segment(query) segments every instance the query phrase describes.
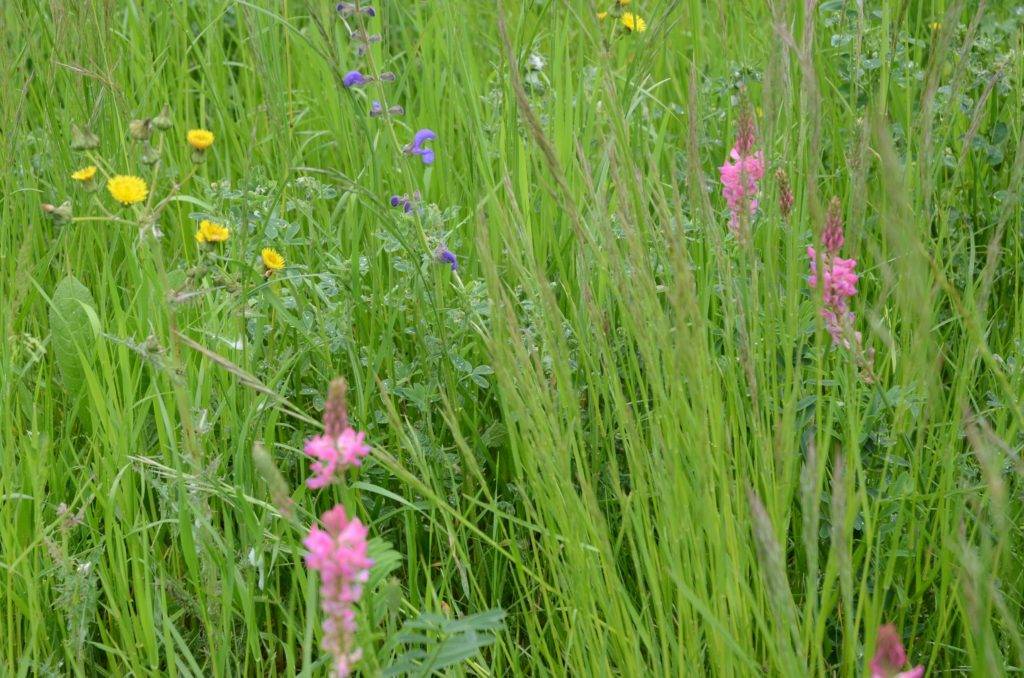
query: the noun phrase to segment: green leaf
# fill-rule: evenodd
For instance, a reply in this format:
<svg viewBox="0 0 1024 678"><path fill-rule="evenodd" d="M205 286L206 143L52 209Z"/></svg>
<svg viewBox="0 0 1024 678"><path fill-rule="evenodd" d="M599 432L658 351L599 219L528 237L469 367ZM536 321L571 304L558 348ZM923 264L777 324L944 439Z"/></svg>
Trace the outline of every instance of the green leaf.
<svg viewBox="0 0 1024 678"><path fill-rule="evenodd" d="M382 675L395 676L413 673L420 675L432 675L474 656L483 648L493 643L496 639L495 634L503 630L505 613L502 609L498 608L454 620L435 613L421 613L417 618L407 621L400 632L394 636L393 641L405 645L406 649Z"/></svg>
<svg viewBox="0 0 1024 678"><path fill-rule="evenodd" d="M56 362L61 373L64 385L71 393L77 393L81 388L85 372L85 366L93 361L95 350L95 336L87 307L95 315L95 303L89 290L73 276L69 275L58 284L54 291L50 313L51 342Z"/></svg>

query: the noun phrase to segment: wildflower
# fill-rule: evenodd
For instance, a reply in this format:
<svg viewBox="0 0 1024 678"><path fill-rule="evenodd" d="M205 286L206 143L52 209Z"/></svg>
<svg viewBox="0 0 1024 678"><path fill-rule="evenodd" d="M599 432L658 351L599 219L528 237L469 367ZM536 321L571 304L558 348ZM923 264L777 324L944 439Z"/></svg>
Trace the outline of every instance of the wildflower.
<svg viewBox="0 0 1024 678"><path fill-rule="evenodd" d="M825 303L830 306L839 307L845 304L847 299L855 295L857 291L856 286L859 278L855 270L857 260L840 258L829 253L824 259L826 265L823 277L823 292ZM818 283L818 277L816 260L817 254L813 246L808 246L807 253L811 263L811 273L807 279L810 286L816 288Z"/></svg>
<svg viewBox="0 0 1024 678"><path fill-rule="evenodd" d="M80 169L71 174L71 178L76 181L83 182L88 182L93 179L97 172L97 166L90 165Z"/></svg>
<svg viewBox="0 0 1024 678"><path fill-rule="evenodd" d="M377 117L383 114L383 107L380 101L375 100L371 102L370 117Z"/></svg>
<svg viewBox="0 0 1024 678"><path fill-rule="evenodd" d="M230 236L230 229L205 219L200 221L199 227L195 234L195 238L198 243L213 243L226 241Z"/></svg>
<svg viewBox="0 0 1024 678"><path fill-rule="evenodd" d="M356 431L350 427L346 427L339 435L321 435L308 439L304 446L304 452L316 460L311 463L310 470L314 475L307 480L307 486L314 490L331 484L337 477L338 473L348 467L361 465L361 461L372 449L364 443L365 433Z"/></svg>
<svg viewBox="0 0 1024 678"><path fill-rule="evenodd" d="M620 18L621 23L624 28L631 32L641 33L647 30L647 26L645 20L638 15L628 12L624 12Z"/></svg>
<svg viewBox="0 0 1024 678"><path fill-rule="evenodd" d="M125 206L139 203L145 200L148 194L148 188L146 182L142 179L136 176L126 175L117 175L110 178L107 183L107 187L110 194L115 200Z"/></svg>
<svg viewBox="0 0 1024 678"><path fill-rule="evenodd" d="M436 139L436 133L429 129L424 128L415 133L412 143L405 148L405 153L419 156L424 164L429 165L433 163L435 158L435 154L433 149L424 147L423 144Z"/></svg>
<svg viewBox="0 0 1024 678"><path fill-rule="evenodd" d="M456 255L449 250L442 244L437 247L435 254L436 259L440 262L449 264L452 272L458 271L458 261Z"/></svg>
<svg viewBox="0 0 1024 678"><path fill-rule="evenodd" d="M830 255L837 255L845 241L842 223L841 204L838 197L834 197L830 204L826 221L826 225L822 234L822 242Z"/></svg>
<svg viewBox="0 0 1024 678"><path fill-rule="evenodd" d="M384 71L379 74L378 78L383 82L394 82L397 78L396 74L391 71Z"/></svg>
<svg viewBox="0 0 1024 678"><path fill-rule="evenodd" d="M870 664L871 678L924 678L924 665L919 665L907 671L900 670L907 662L907 656L895 626L890 623L879 628L875 654Z"/></svg>
<svg viewBox="0 0 1024 678"><path fill-rule="evenodd" d="M261 251L261 258L265 271L264 275L268 277L274 272L283 269L285 265L285 261L282 255L272 248L263 248Z"/></svg>
<svg viewBox="0 0 1024 678"><path fill-rule="evenodd" d="M356 86L361 86L372 82L372 78L365 76L358 70L346 72L342 79L344 87L349 88Z"/></svg>
<svg viewBox="0 0 1024 678"><path fill-rule="evenodd" d="M609 13L607 11L597 12L597 18L602 21L606 19Z"/></svg>
<svg viewBox="0 0 1024 678"><path fill-rule="evenodd" d="M871 352L861 352L861 334L854 330L855 315L849 308L849 301L857 292L858 275L856 271L856 260L838 257L838 252L844 241L839 200L832 200L822 239L826 251L821 255L824 271L818 272L818 253L813 246L808 246L807 252L810 262L809 286L816 289L820 282L823 302L821 313L834 345L842 345L848 349L854 349L866 365L870 362Z"/></svg>
<svg viewBox="0 0 1024 678"><path fill-rule="evenodd" d="M420 192L415 190L411 198L407 195L400 196L396 195L391 196L390 203L392 207L402 207L405 213L411 213L413 210L415 205L419 203L421 199Z"/></svg>
<svg viewBox="0 0 1024 678"><path fill-rule="evenodd" d="M354 664L361 658L361 650L355 646L356 619L354 607L361 597L363 586L368 579L373 562L368 556L367 529L357 518L349 519L343 506L339 505L323 514L321 521L325 529L313 526L304 542L308 552L305 560L308 568L319 572L321 580L321 608L324 614L322 647L334 657L334 675L347 678Z"/></svg>
<svg viewBox="0 0 1024 678"><path fill-rule="evenodd" d="M755 213L758 206L758 183L764 175L764 161L762 151L744 157L734 147L724 164L719 168L724 197L730 210L730 229L739 234L742 222L747 216Z"/></svg>
<svg viewBox="0 0 1024 678"><path fill-rule="evenodd" d="M339 2L336 6L336 11L344 17L359 11L370 17L374 17L376 14L375 8L369 6L357 8L355 4L347 2Z"/></svg>
<svg viewBox="0 0 1024 678"><path fill-rule="evenodd" d="M213 133L204 129L193 129L188 131L186 137L189 144L197 151L201 152L206 150L213 145L215 138Z"/></svg>
<svg viewBox="0 0 1024 678"><path fill-rule="evenodd" d="M617 4L620 6L625 6L630 4L632 0L617 0Z"/></svg>
<svg viewBox="0 0 1024 678"><path fill-rule="evenodd" d="M748 218L756 212L758 205L758 183L764 176L765 168L763 152L752 153L755 137L753 119L750 114L745 114L740 121L740 128L736 142L724 164L719 169L721 182L723 186L723 196L726 200L730 211L729 229L739 238L746 238L746 225Z"/></svg>
<svg viewBox="0 0 1024 678"><path fill-rule="evenodd" d="M936 21L929 24L930 29L934 32L936 32L940 30L942 26L941 22Z"/></svg>

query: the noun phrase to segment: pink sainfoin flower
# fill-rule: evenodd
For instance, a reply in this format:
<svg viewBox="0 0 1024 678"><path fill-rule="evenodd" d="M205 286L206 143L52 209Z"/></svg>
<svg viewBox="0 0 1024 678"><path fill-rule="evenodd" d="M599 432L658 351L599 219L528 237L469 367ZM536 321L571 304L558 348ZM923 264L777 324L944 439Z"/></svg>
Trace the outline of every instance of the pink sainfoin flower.
<svg viewBox="0 0 1024 678"><path fill-rule="evenodd" d="M314 525L303 543L309 551L305 559L307 567L318 572L321 579L321 608L324 614L322 647L334 657L334 675L340 678L348 676L353 666L361 657L361 649L355 646L356 621L355 616L355 605L359 600L373 562L367 555L367 528L356 518L349 519L343 506L339 505L322 515L323 530Z"/></svg>
<svg viewBox="0 0 1024 678"><path fill-rule="evenodd" d="M907 656L895 626L890 623L879 628L875 654L870 664L871 678L922 678L924 674L924 665L919 665L907 671L900 671L907 664Z"/></svg>
<svg viewBox="0 0 1024 678"><path fill-rule="evenodd" d="M756 137L752 115L746 113L741 117L739 134L736 142L724 164L719 169L724 196L730 211L729 229L740 239L746 239L749 219L756 212L758 205L758 182L763 178L765 170L764 156L763 152L752 152Z"/></svg>
<svg viewBox="0 0 1024 678"><path fill-rule="evenodd" d="M324 434L307 440L304 447L305 453L314 459L310 467L314 475L306 481L310 489L319 489L332 483L346 467L361 465L361 461L372 449L364 443L365 433L355 431L349 424L346 402L346 385L344 379L335 379L330 385L324 411Z"/></svg>
<svg viewBox="0 0 1024 678"><path fill-rule="evenodd" d="M839 200L832 200L825 228L822 238L826 250L822 254L823 274L819 275L817 258L819 254L812 245L807 248L811 271L807 283L816 290L821 282L824 305L821 312L834 345L841 344L849 349L853 347L851 337L859 348L862 336L853 329L855 315L849 308L849 301L857 292L858 275L856 271L856 260L838 257L838 252L844 241Z"/></svg>
<svg viewBox="0 0 1024 678"><path fill-rule="evenodd" d="M365 433L356 431L349 426L337 438L326 434L314 437L306 441L304 448L305 453L316 460L309 465L314 475L307 480L307 486L312 489L323 488L336 480L339 473L348 467L361 465L361 459L371 452L371 447L364 444Z"/></svg>
<svg viewBox="0 0 1024 678"><path fill-rule="evenodd" d="M822 234L822 242L829 254L833 256L837 255L844 243L845 239L842 221L842 215L841 204L838 198L834 197L830 204L826 220L826 224Z"/></svg>

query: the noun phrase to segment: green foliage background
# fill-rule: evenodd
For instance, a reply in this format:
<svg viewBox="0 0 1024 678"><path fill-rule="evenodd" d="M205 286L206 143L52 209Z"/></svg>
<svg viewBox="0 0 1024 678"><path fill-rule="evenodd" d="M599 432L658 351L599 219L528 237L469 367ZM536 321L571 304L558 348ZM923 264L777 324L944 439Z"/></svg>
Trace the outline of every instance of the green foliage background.
<svg viewBox="0 0 1024 678"><path fill-rule="evenodd" d="M1024 242L1021 237L1023 10L1012 2L722 2L634 0L650 29L627 35L596 19L590 1L382 0L369 27L383 35L370 56L398 77L382 91L407 114L389 121L366 115L377 90L344 91L337 76L358 64L331 3L301 0L82 1L9 0L0 4L0 152L0 673L7 675L324 675L315 579L302 568L302 528L339 500L358 511L395 569L372 586L360 615L365 674L377 675L408 650L398 629L422 612L419 629L459 635L459 618L501 607L508 615L495 643L445 672L473 675L863 675L879 624L895 622L914 662L940 672L990 676L1024 670L1021 452L1024 445ZM97 213L70 173L86 162L69 148L72 124L89 124L102 141L97 153L118 172L147 174L127 121L156 115L166 102L174 115L159 171L165 186L191 171L185 130L204 125L218 136L206 162L161 215L157 243L134 227L98 218L55 224L38 207L70 200L77 220ZM847 256L859 259L858 327L875 353L873 382L825 334L807 276L806 245L814 243L833 194L843 205ZM351 415L376 450L345 486L314 494L306 490L302 440L315 430L327 382L337 374L349 380ZM746 103L754 107L769 169L750 247L729 238L716 176ZM297 523L279 518L250 452L262 440L293 489ZM200 253L192 236L199 217L224 221L234 233L218 257ZM438 160L429 170L399 152L420 126L436 130ZM263 246L277 247L289 264L283 275L262 279L255 258ZM57 284L72 274L94 300L71 311ZM784 220L773 175L781 167L794 187L796 211ZM90 321L82 354L69 356L67 319ZM421 190L425 212L406 217L387 198ZM457 275L432 260L442 241L461 258Z"/></svg>

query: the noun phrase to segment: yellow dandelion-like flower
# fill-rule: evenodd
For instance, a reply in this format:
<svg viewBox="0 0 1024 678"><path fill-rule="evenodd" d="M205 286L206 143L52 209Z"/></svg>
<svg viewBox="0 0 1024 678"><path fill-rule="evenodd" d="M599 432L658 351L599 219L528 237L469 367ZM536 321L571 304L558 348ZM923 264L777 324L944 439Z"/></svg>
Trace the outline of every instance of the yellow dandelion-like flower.
<svg viewBox="0 0 1024 678"><path fill-rule="evenodd" d="M597 18L602 21L606 19L608 15L608 11L604 11L602 12L598 12L597 14Z"/></svg>
<svg viewBox="0 0 1024 678"><path fill-rule="evenodd" d="M617 3L620 6L625 6L630 4L631 0L618 0Z"/></svg>
<svg viewBox="0 0 1024 678"><path fill-rule="evenodd" d="M937 31L941 29L942 25L940 22L933 22L929 25L932 31Z"/></svg>
<svg viewBox="0 0 1024 678"><path fill-rule="evenodd" d="M110 194L116 201L126 206L139 203L145 200L148 194L148 188L146 182L139 177L127 175L117 175L110 178L107 183L107 187Z"/></svg>
<svg viewBox="0 0 1024 678"><path fill-rule="evenodd" d="M282 255L272 248L264 248L261 252L261 259L268 275L273 272L283 269L285 265L285 261Z"/></svg>
<svg viewBox="0 0 1024 678"><path fill-rule="evenodd" d="M88 166L78 170L71 174L71 179L81 182L85 182L91 180L97 173L97 166Z"/></svg>
<svg viewBox="0 0 1024 678"><path fill-rule="evenodd" d="M187 132L187 141L192 147L199 151L204 151L213 145L215 137L213 133L204 129L192 129Z"/></svg>
<svg viewBox="0 0 1024 678"><path fill-rule="evenodd" d="M196 241L200 243L206 243L225 242L230 236L230 229L208 220L201 220L199 227L195 234Z"/></svg>
<svg viewBox="0 0 1024 678"><path fill-rule="evenodd" d="M630 31L641 33L647 30L647 24L643 18L630 12L624 12L621 17L620 20L623 27Z"/></svg>

